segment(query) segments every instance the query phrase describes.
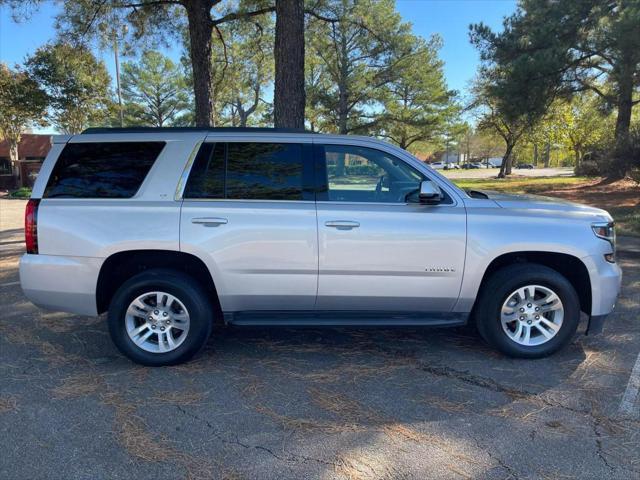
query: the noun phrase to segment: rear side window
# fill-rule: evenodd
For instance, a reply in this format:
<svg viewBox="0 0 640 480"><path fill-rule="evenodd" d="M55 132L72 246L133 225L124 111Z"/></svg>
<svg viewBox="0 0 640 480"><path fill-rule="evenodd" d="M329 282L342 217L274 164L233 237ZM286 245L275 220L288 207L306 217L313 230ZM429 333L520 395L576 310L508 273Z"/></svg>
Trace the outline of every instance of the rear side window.
<svg viewBox="0 0 640 480"><path fill-rule="evenodd" d="M195 199L218 198L250 200L304 200L310 189L305 187L305 179L312 175L312 162L304 162L303 145L292 143L249 143L234 142L230 143L204 143L197 154L183 197Z"/></svg>
<svg viewBox="0 0 640 480"><path fill-rule="evenodd" d="M44 193L44 198L129 198L135 195L150 169L164 147L165 142L102 142L100 143L73 143L65 146L53 169Z"/></svg>

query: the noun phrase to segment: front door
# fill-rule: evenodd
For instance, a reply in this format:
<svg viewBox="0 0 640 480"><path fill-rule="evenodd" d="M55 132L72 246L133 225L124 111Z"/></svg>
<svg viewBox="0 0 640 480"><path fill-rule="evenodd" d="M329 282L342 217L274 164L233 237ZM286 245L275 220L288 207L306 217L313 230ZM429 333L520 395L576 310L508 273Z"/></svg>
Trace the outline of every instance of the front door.
<svg viewBox="0 0 640 480"><path fill-rule="evenodd" d="M310 144L278 142L218 142L203 144L196 158L185 188L181 217L181 250L195 255L204 260L212 274L223 311L234 312L265 310L313 310L317 289L317 228L313 189L313 162Z"/></svg>
<svg viewBox="0 0 640 480"><path fill-rule="evenodd" d="M327 181L317 204L319 248L319 274L317 310L344 310L410 312L450 312L458 298L464 266L466 235L466 211L447 194L439 205L426 205L418 203L417 192L424 175L399 158L377 149L347 145L323 145L317 147L318 169Z"/></svg>

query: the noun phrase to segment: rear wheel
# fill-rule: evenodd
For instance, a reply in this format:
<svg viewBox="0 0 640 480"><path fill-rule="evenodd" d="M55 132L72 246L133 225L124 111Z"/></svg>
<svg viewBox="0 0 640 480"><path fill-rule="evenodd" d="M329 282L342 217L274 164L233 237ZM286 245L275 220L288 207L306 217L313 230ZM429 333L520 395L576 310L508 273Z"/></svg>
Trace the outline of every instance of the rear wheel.
<svg viewBox="0 0 640 480"><path fill-rule="evenodd" d="M548 267L535 264L519 264L503 268L491 275L483 287L476 308L476 323L481 336L491 345L507 355L520 358L540 358L550 355L568 343L576 331L580 316L580 306L579 299L572 285L563 275Z"/></svg>
<svg viewBox="0 0 640 480"><path fill-rule="evenodd" d="M188 360L204 346L211 333L213 308L205 291L199 283L189 276L175 270L155 269L138 274L127 281L118 289L111 302L108 317L109 328L112 339L120 351L133 361L148 366L174 365Z"/></svg>

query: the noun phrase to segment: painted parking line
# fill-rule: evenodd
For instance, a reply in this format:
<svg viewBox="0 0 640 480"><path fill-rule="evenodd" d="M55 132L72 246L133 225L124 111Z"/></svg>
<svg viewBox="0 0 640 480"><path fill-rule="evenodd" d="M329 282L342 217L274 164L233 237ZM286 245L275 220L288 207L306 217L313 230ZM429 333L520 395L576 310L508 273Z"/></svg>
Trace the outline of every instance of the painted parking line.
<svg viewBox="0 0 640 480"><path fill-rule="evenodd" d="M640 353L637 358L624 394L620 404L619 411L620 415L636 417L640 415L640 405L636 405L640 391Z"/></svg>

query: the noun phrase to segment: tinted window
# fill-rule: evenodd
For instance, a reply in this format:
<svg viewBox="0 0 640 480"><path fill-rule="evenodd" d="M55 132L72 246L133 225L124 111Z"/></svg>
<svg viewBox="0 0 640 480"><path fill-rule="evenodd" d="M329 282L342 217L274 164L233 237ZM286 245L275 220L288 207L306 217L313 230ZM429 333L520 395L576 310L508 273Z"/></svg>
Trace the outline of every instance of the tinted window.
<svg viewBox="0 0 640 480"><path fill-rule="evenodd" d="M298 144L250 143L229 143L226 183L226 197L232 199L298 200L303 200L303 177L302 146Z"/></svg>
<svg viewBox="0 0 640 480"><path fill-rule="evenodd" d="M220 144L204 143L200 149L194 162L184 193L184 198L220 198L254 200L303 200L304 191L303 182L303 148L302 144L278 143L234 143Z"/></svg>
<svg viewBox="0 0 640 480"><path fill-rule="evenodd" d="M416 195L424 176L401 160L380 150L354 146L324 145L328 190L327 199L331 201L398 203L412 202L411 195Z"/></svg>
<svg viewBox="0 0 640 480"><path fill-rule="evenodd" d="M135 194L164 146L164 142L105 142L103 143L75 143L66 145L54 167L45 190L44 197L95 198L129 198Z"/></svg>
<svg viewBox="0 0 640 480"><path fill-rule="evenodd" d="M199 150L194 162L184 194L184 198L224 198L224 185L225 143L204 143Z"/></svg>

